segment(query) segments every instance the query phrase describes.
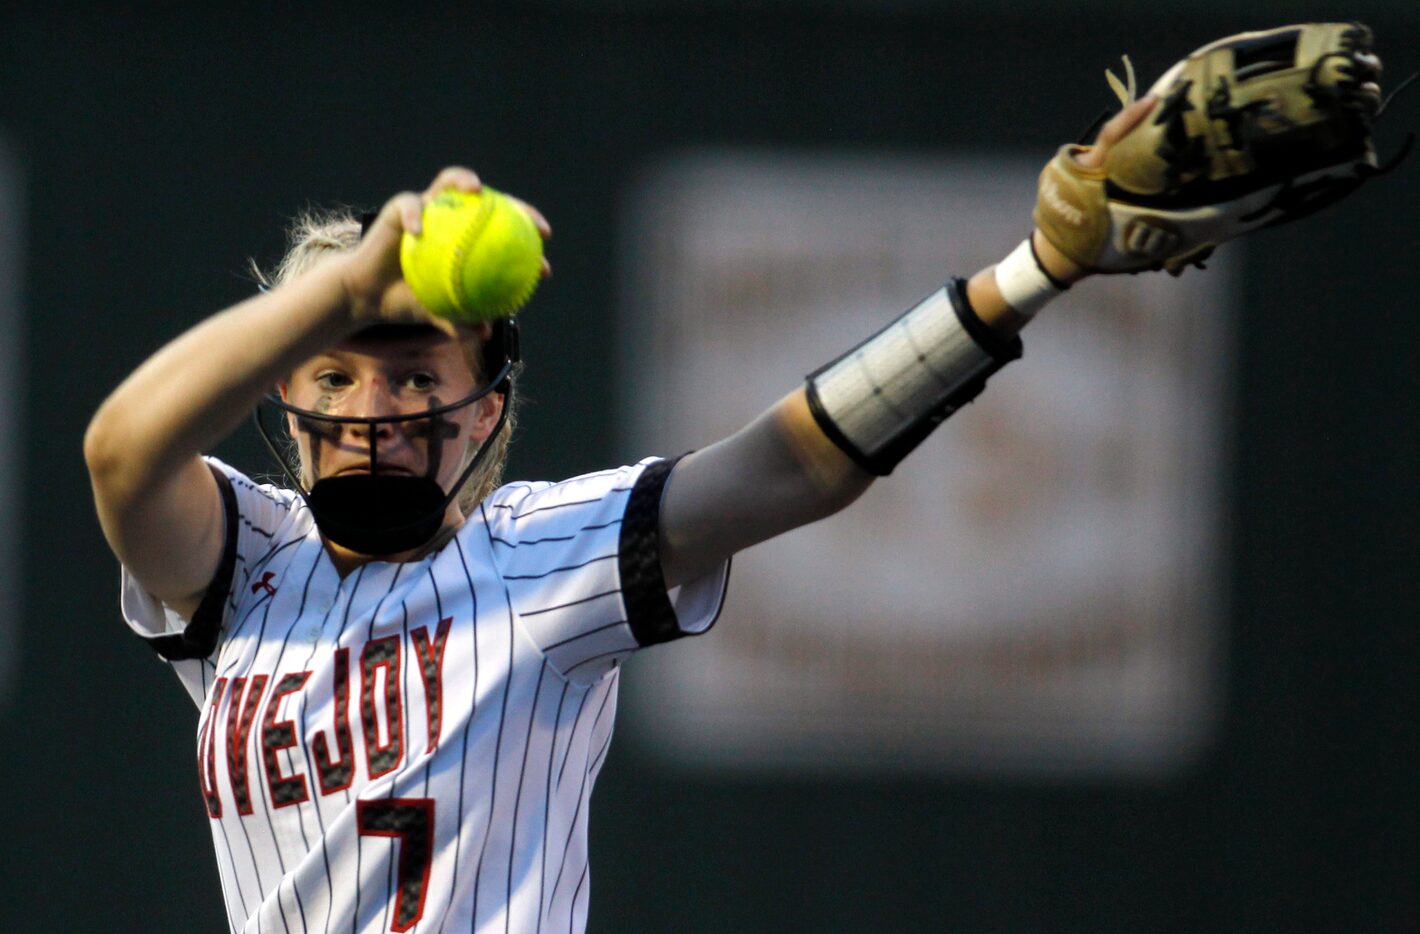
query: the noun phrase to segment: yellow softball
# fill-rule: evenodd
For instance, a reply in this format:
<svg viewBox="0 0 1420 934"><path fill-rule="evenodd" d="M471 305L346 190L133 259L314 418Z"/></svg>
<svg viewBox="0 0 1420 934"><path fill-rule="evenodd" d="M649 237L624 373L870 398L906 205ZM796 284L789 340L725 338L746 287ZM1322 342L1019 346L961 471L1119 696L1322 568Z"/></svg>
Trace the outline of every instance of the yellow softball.
<svg viewBox="0 0 1420 934"><path fill-rule="evenodd" d="M418 300L432 313L464 323L478 323L514 314L530 297L540 280L543 251L541 238L529 215L507 196L486 187L481 192L443 191L424 207L421 234L403 234L400 252L402 272Z"/></svg>

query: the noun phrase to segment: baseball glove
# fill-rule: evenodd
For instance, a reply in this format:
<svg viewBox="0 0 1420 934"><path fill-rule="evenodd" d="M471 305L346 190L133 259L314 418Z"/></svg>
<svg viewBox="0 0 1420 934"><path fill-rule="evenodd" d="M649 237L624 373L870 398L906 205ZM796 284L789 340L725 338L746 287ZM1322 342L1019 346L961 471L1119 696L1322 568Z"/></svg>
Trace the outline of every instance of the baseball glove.
<svg viewBox="0 0 1420 934"><path fill-rule="evenodd" d="M1354 22L1298 25L1232 36L1202 47L1169 69L1150 90L1159 100L1144 122L1110 149L1101 168L1083 168L1072 155L1081 147L1063 146L1041 175L1034 221L1050 242L1079 265L1094 272L1132 272L1164 268L1177 275L1189 264L1201 264L1217 245L1255 229L1296 219L1332 203L1393 166L1379 167L1371 138L1373 120L1383 108L1378 83L1381 67L1369 28ZM1134 100L1132 67L1125 58L1128 84L1106 73L1124 105Z"/></svg>

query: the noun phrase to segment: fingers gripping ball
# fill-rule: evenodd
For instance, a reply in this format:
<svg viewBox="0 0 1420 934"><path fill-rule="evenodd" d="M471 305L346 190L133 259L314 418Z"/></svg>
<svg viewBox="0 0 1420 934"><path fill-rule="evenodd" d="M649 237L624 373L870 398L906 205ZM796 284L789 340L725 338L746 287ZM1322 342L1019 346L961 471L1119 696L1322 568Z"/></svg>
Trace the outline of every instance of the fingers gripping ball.
<svg viewBox="0 0 1420 934"><path fill-rule="evenodd" d="M1253 230L1302 217L1342 197L1387 168L1379 167L1371 139L1372 124L1381 109L1380 65L1369 29L1356 23L1312 23L1232 36L1199 49L1167 71L1150 90L1159 100L1145 122L1108 150L1103 167L1085 168L1074 158L1075 147L1064 147L1042 173L1035 221L1050 242L1082 267L1101 272L1127 272L1164 268L1175 273L1206 258L1218 244ZM1109 76L1122 102L1134 99L1132 70L1127 85Z"/></svg>
<svg viewBox="0 0 1420 934"><path fill-rule="evenodd" d="M527 302L540 279L543 253L541 237L529 215L512 198L485 187L480 193L446 189L424 207L421 234L404 233L399 254L403 273L416 298L433 314L464 323L478 323L509 316Z"/></svg>

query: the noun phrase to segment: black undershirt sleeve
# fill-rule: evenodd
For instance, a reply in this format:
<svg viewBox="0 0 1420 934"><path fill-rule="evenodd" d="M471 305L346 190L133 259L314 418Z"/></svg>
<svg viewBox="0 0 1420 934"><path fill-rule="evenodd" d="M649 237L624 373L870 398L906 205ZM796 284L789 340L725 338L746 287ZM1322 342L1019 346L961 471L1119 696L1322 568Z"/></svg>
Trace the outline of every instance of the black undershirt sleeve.
<svg viewBox="0 0 1420 934"><path fill-rule="evenodd" d="M655 462L643 470L630 493L621 527L619 543L619 569L628 625L638 644L643 647L670 641L684 636L666 591L659 547L659 514L663 491L669 475L680 457Z"/></svg>

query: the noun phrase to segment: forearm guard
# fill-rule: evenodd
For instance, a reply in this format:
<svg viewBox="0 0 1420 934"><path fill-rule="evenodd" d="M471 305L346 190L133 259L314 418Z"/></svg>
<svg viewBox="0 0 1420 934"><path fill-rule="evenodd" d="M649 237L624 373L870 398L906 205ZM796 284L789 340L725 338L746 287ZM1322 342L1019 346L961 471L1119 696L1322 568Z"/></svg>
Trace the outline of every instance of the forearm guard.
<svg viewBox="0 0 1420 934"><path fill-rule="evenodd" d="M979 318L968 302L965 280L958 277L856 347L807 377L807 401L819 426L831 440L859 465L875 475L885 476L938 425L981 392L988 378L1005 364L1023 355L1020 339L1002 340Z"/></svg>

